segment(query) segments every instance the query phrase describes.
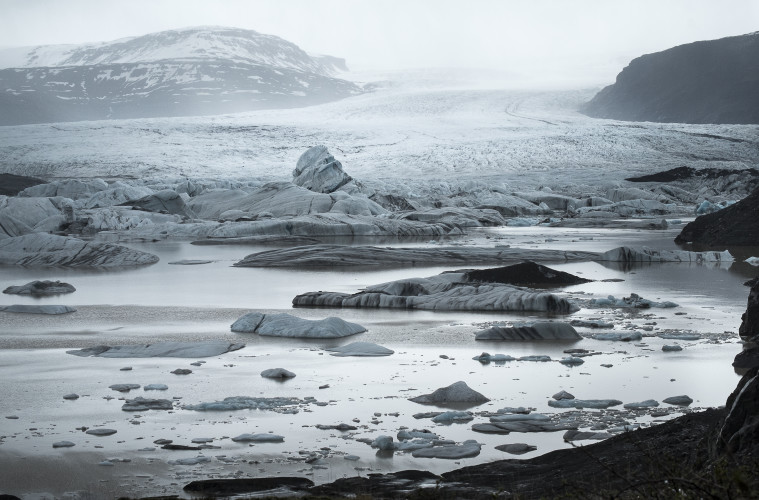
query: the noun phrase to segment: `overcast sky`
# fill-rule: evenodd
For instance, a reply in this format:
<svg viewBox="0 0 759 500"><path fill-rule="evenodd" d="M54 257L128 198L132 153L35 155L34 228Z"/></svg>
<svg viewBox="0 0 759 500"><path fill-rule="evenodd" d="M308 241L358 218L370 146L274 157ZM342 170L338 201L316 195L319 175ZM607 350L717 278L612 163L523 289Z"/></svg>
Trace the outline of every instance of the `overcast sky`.
<svg viewBox="0 0 759 500"><path fill-rule="evenodd" d="M521 73L553 71L616 75L633 57L689 42L759 31L759 0L391 0L0 0L0 47L104 41L188 26L215 25L247 28L285 38L309 52L343 56L353 68L396 69L418 67L482 68Z"/></svg>

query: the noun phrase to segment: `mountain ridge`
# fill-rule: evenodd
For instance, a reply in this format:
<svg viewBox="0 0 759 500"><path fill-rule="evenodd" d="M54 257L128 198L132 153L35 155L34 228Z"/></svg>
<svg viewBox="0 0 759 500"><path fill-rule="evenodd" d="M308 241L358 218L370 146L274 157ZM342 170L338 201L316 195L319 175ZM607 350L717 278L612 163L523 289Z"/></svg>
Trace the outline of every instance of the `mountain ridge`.
<svg viewBox="0 0 759 500"><path fill-rule="evenodd" d="M603 89L581 108L582 112L591 117L630 121L673 122L701 124L755 124L759 122L759 31L747 34L713 40L699 41L677 46L660 52L644 55L634 59L618 75L615 83Z"/></svg>
<svg viewBox="0 0 759 500"><path fill-rule="evenodd" d="M97 44L46 46L0 51L0 60L21 62L26 65L0 69L0 126L50 122L170 116L212 115L260 109L301 107L332 101L360 93L361 89L353 83L334 77L335 73L346 70L345 60L332 56L311 56L294 44L278 37L244 29L196 27L161 32Z"/></svg>

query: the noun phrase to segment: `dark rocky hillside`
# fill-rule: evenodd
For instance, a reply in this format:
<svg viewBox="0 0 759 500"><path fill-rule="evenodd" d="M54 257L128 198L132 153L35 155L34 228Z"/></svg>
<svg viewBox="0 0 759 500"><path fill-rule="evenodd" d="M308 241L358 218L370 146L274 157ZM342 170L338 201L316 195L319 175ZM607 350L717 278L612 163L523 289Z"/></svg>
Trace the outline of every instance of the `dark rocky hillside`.
<svg viewBox="0 0 759 500"><path fill-rule="evenodd" d="M600 91L591 101L584 105L581 111L592 117L632 121L731 124L759 124L759 32L746 35L692 43L636 58L617 76L616 82Z"/></svg>

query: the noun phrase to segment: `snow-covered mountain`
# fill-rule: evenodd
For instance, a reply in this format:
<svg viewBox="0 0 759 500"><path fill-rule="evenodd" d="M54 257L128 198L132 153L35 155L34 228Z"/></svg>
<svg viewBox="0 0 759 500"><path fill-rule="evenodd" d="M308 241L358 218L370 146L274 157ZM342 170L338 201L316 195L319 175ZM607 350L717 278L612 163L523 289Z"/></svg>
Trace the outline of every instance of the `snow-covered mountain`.
<svg viewBox="0 0 759 500"><path fill-rule="evenodd" d="M27 47L0 50L0 86L0 125L119 118L202 115L261 109L297 107L330 101L358 93L360 89L351 83L333 76L336 72L346 69L344 60L330 56L311 56L294 44L278 37L241 29L216 27L202 27L167 31L98 44Z"/></svg>

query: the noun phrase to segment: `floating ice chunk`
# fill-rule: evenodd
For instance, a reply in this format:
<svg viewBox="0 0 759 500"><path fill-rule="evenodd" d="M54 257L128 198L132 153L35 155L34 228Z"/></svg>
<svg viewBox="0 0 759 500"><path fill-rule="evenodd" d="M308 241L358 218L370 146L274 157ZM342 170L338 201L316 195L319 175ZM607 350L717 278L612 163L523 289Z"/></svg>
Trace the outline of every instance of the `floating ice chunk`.
<svg viewBox="0 0 759 500"><path fill-rule="evenodd" d="M97 436L109 436L114 434L118 432L117 431L113 429L105 428L93 428L88 430L87 429L86 434Z"/></svg>
<svg viewBox="0 0 759 500"><path fill-rule="evenodd" d="M632 331L623 331L619 332L612 332L597 334L592 337L597 340L616 341L623 341L627 342L632 341L637 341L642 339L642 335L640 332Z"/></svg>
<svg viewBox="0 0 759 500"><path fill-rule="evenodd" d="M733 200L729 200L715 203L705 200L696 207L695 212L697 216L713 213L736 203L737 202Z"/></svg>
<svg viewBox="0 0 759 500"><path fill-rule="evenodd" d="M554 340L578 340L582 338L570 324L561 322L538 322L531 325L516 325L512 327L494 326L487 329L476 332L475 340L521 341Z"/></svg>
<svg viewBox="0 0 759 500"><path fill-rule="evenodd" d="M448 411L440 414L432 418L432 421L436 423L443 423L448 424L452 423L467 422L472 420L475 418L471 412L463 411Z"/></svg>
<svg viewBox="0 0 759 500"><path fill-rule="evenodd" d="M413 451L411 455L415 458L429 458L452 459L457 459L475 457L479 455L481 450L481 444L474 440L468 440L459 445L434 446Z"/></svg>
<svg viewBox="0 0 759 500"><path fill-rule="evenodd" d="M418 396L410 399L410 401L423 404L437 404L460 403L467 403L477 405L490 401L491 400L478 392L473 390L464 381L459 381L446 387L440 388L429 394Z"/></svg>
<svg viewBox="0 0 759 500"><path fill-rule="evenodd" d="M70 441L57 441L59 442L54 442L52 446L54 448L61 448L72 447L76 444Z"/></svg>
<svg viewBox="0 0 759 500"><path fill-rule="evenodd" d="M144 391L154 390L158 390L162 391L164 390L168 390L168 386L165 384L148 384L143 387Z"/></svg>
<svg viewBox="0 0 759 500"><path fill-rule="evenodd" d="M663 345L662 347L662 351L665 352L673 352L682 351L682 346L678 345Z"/></svg>
<svg viewBox="0 0 759 500"><path fill-rule="evenodd" d="M303 401L296 398L273 397L275 398L258 397L236 396L234 397L228 397L221 401L207 402L191 405L186 405L182 408L189 410L202 411L225 411L247 409L271 410L283 407L299 405Z"/></svg>
<svg viewBox="0 0 759 500"><path fill-rule="evenodd" d="M661 333L657 336L662 339L670 340L691 341L698 340L701 338L700 334L690 333L681 333Z"/></svg>
<svg viewBox="0 0 759 500"><path fill-rule="evenodd" d="M519 361L544 362L547 362L552 361L551 357L547 355L528 355L518 358Z"/></svg>
<svg viewBox="0 0 759 500"><path fill-rule="evenodd" d="M273 443L284 442L284 437L280 435L263 433L252 434L248 433L245 433L238 436L231 438L234 442L244 442L267 443Z"/></svg>
<svg viewBox="0 0 759 500"><path fill-rule="evenodd" d="M668 250L654 249L646 247L629 247L623 246L608 251L601 254L597 260L602 261L633 263L666 262L685 262L702 264L707 263L734 262L733 256L726 250L722 252L713 251L701 252L694 252L678 250Z"/></svg>
<svg viewBox="0 0 759 500"><path fill-rule="evenodd" d="M373 440L371 443L371 448L376 448L382 451L387 451L395 449L395 444L393 440L392 436L382 435Z"/></svg>
<svg viewBox="0 0 759 500"><path fill-rule="evenodd" d="M37 314L58 315L76 312L76 308L63 305L47 305L25 304L14 304L16 305L4 306L0 306L0 311L12 313Z"/></svg>
<svg viewBox="0 0 759 500"><path fill-rule="evenodd" d="M86 357L91 356L114 358L139 358L162 357L197 358L215 356L243 348L245 344L232 343L224 341L205 341L203 342L167 342L144 345L110 346L99 346L77 350L65 351L69 354Z"/></svg>
<svg viewBox="0 0 759 500"><path fill-rule="evenodd" d="M501 363L509 361L513 361L517 359L509 355L501 354L494 354L492 355L486 352L484 352L478 356L474 357L471 359L479 361L484 364L491 362Z"/></svg>
<svg viewBox="0 0 759 500"><path fill-rule="evenodd" d="M575 327L598 328L610 329L614 327L613 323L611 323L595 320L571 320L569 324Z"/></svg>
<svg viewBox="0 0 759 500"><path fill-rule="evenodd" d="M34 233L0 240L0 264L7 265L17 265L29 267L113 267L136 266L152 264L160 259L155 255L122 246L107 243L87 242L76 238L59 236L45 233Z"/></svg>
<svg viewBox="0 0 759 500"><path fill-rule="evenodd" d="M332 356L338 356L342 357L349 356L367 357L386 356L392 355L394 351L376 344L367 342L355 342L339 347L324 349L333 353Z"/></svg>
<svg viewBox="0 0 759 500"><path fill-rule="evenodd" d="M79 398L80 397L78 394L72 393L63 396L63 399L70 400L75 400Z"/></svg>
<svg viewBox="0 0 759 500"><path fill-rule="evenodd" d="M573 366L580 365L584 363L584 361L582 358L573 356L563 357L559 362L564 365Z"/></svg>
<svg viewBox="0 0 759 500"><path fill-rule="evenodd" d="M659 406L659 402L651 399L643 401L624 404L624 409L640 409L657 407Z"/></svg>
<svg viewBox="0 0 759 500"><path fill-rule="evenodd" d="M670 301L660 302L653 301L643 298L633 292L629 297L625 297L618 299L611 295L604 299L591 299L589 302L589 306L594 307L610 307L633 308L644 309L653 307L662 308L669 308L678 307L678 304Z"/></svg>
<svg viewBox="0 0 759 500"><path fill-rule="evenodd" d="M576 399L564 399L562 400L549 400L548 405L555 408L573 408L580 409L584 408L603 409L615 406L621 405L622 401L611 399L594 399L590 400Z"/></svg>
<svg viewBox="0 0 759 500"><path fill-rule="evenodd" d="M126 401L122 408L123 411L129 411L133 412L137 411L158 410L173 410L173 403L171 400L163 399L149 399L138 397L137 398Z"/></svg>
<svg viewBox="0 0 759 500"><path fill-rule="evenodd" d="M744 261L753 266L759 266L759 257L750 257L746 259Z"/></svg>
<svg viewBox="0 0 759 500"><path fill-rule="evenodd" d="M115 391L122 392L128 392L132 390L140 388L140 384L133 384L129 383L127 384L114 384L109 386L109 388Z"/></svg>
<svg viewBox="0 0 759 500"><path fill-rule="evenodd" d="M59 281L43 280L45 281L34 281L24 285L14 286L8 286L2 293L9 294L21 295L42 296L47 296L71 293L77 291L73 285Z"/></svg>
<svg viewBox="0 0 759 500"><path fill-rule="evenodd" d="M339 338L365 332L366 328L360 325L348 322L336 317L330 317L320 320L309 320L283 313L275 314L247 313L232 324L231 330L240 333L254 333L265 336L312 338Z"/></svg>
<svg viewBox="0 0 759 500"><path fill-rule="evenodd" d="M440 439L438 435L427 430L415 430L409 431L404 429L399 431L396 436L399 441L404 441L414 439L436 440ZM439 413L436 415L441 415L444 413Z"/></svg>
<svg viewBox="0 0 759 500"><path fill-rule="evenodd" d="M184 458L173 460L167 461L171 465L198 465L198 464L211 462L211 458L204 456L199 456L195 457Z"/></svg>
<svg viewBox="0 0 759 500"><path fill-rule="evenodd" d="M509 219L506 225L510 227L526 227L535 226L540 223L541 219L537 218L515 217L516 218Z"/></svg>

